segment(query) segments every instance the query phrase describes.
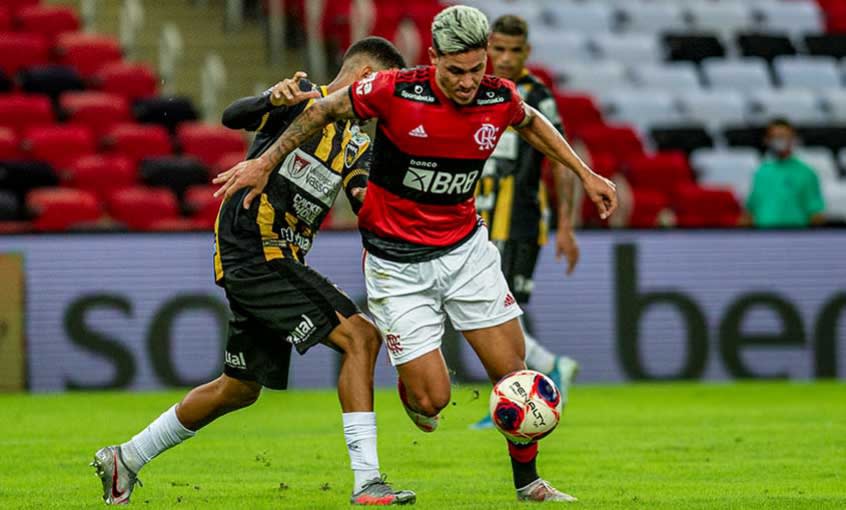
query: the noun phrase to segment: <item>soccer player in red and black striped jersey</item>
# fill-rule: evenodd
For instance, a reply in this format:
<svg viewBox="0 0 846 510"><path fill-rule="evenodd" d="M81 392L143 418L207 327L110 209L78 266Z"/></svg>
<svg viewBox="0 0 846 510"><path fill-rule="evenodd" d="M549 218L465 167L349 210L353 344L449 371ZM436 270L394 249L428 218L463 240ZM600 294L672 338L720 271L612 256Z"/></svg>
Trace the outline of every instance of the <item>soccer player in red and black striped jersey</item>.
<svg viewBox="0 0 846 510"><path fill-rule="evenodd" d="M217 193L230 197L246 187L245 208L262 192L272 169L303 141L331 122L343 119L378 119L369 183L358 221L367 253L365 269L369 308L384 336L391 359L399 374L400 397L410 417L421 430L432 431L437 427L439 412L450 402L450 381L440 347L446 316L472 346L493 381L524 367L524 336L518 318L522 313L502 274L499 251L489 242L487 229L478 218L473 194L482 170L504 131L510 126L546 156L565 165L580 178L587 196L597 205L601 217L607 218L617 206L614 184L588 169L545 116L524 103L512 82L484 74L489 33L487 19L478 9L457 5L440 12L432 22L433 46L429 51L433 66L376 73L318 101L301 114L270 148L257 159L243 162L215 178L221 186ZM536 469L537 443L522 446L508 442L518 499L536 501L571 501L575 499L557 490L539 476Z"/></svg>

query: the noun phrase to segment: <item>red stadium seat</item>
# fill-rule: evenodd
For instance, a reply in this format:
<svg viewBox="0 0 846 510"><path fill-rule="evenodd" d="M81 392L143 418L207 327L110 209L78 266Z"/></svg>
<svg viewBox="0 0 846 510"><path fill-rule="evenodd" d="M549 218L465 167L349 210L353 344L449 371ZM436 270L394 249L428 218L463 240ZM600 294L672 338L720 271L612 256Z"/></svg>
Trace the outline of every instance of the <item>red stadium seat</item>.
<svg viewBox="0 0 846 510"><path fill-rule="evenodd" d="M243 135L239 132L218 126L192 122L180 124L176 131L177 139L182 149L183 153L195 156L208 166L215 164L225 154L235 152L244 153L247 147Z"/></svg>
<svg viewBox="0 0 846 510"><path fill-rule="evenodd" d="M0 6L0 33L5 32L11 31L12 27L12 18L10 13L8 9L4 6Z"/></svg>
<svg viewBox="0 0 846 510"><path fill-rule="evenodd" d="M136 99L150 97L156 95L158 82L157 78L153 70L145 64L117 61L106 64L100 68L93 80L93 85L101 91L122 95L131 101Z"/></svg>
<svg viewBox="0 0 846 510"><path fill-rule="evenodd" d="M0 95L0 126L15 129L20 135L26 129L33 126L48 125L54 123L54 116L49 98L45 96L26 94L12 94L10 95Z"/></svg>
<svg viewBox="0 0 846 510"><path fill-rule="evenodd" d="M177 218L179 214L178 203L175 196L171 191L166 189L144 187L140 186L117 191L109 195L107 202L108 211L113 218L125 224L134 230L150 230L155 223L161 220Z"/></svg>
<svg viewBox="0 0 846 510"><path fill-rule="evenodd" d="M57 39L56 49L61 63L75 67L83 77L88 78L92 76L102 68L105 64L122 59L122 51L117 40L112 37L79 33L63 33Z"/></svg>
<svg viewBox="0 0 846 510"><path fill-rule="evenodd" d="M571 134L579 133L585 126L603 124L602 114L591 96L580 94L568 94L555 94L556 103L563 122L566 133Z"/></svg>
<svg viewBox="0 0 846 510"><path fill-rule="evenodd" d="M26 7L39 5L41 2L41 0L2 0L3 7L9 10L10 14L14 15L20 10Z"/></svg>
<svg viewBox="0 0 846 510"><path fill-rule="evenodd" d="M666 211L670 211L670 203L668 197L663 193L651 190L637 189L632 189L633 207L629 222L629 226L635 228L651 228L659 226L660 215Z"/></svg>
<svg viewBox="0 0 846 510"><path fill-rule="evenodd" d="M651 155L644 155L633 157L626 162L628 169L627 177L634 188L655 190L669 195L680 185L691 183L693 179L692 173L687 160L683 153L677 152L668 152Z"/></svg>
<svg viewBox="0 0 846 510"><path fill-rule="evenodd" d="M609 152L621 161L643 154L643 145L635 130L629 126L625 125L591 124L580 128L578 136L591 151Z"/></svg>
<svg viewBox="0 0 846 510"><path fill-rule="evenodd" d="M207 228L213 228L215 223L220 206L222 202L222 197L214 197L214 193L218 188L218 186L206 186L193 186L188 189L185 194L184 201L186 207L190 212L192 218Z"/></svg>
<svg viewBox="0 0 846 510"><path fill-rule="evenodd" d="M61 33L78 31L80 25L78 17L74 9L68 6L52 5L35 5L19 9L17 16L18 31L43 35L48 41L52 41Z"/></svg>
<svg viewBox="0 0 846 510"><path fill-rule="evenodd" d="M47 64L49 60L49 43L41 36L36 34L4 32L0 34L0 67L7 76L12 77L20 70L28 67Z"/></svg>
<svg viewBox="0 0 846 510"><path fill-rule="evenodd" d="M63 231L77 224L94 222L101 218L102 212L98 199L93 193L82 190L63 188L47 188L31 191L27 196L27 207L34 216L33 224L36 229L42 231Z"/></svg>
<svg viewBox="0 0 846 510"><path fill-rule="evenodd" d="M222 155L211 168L212 176L213 177L231 168L244 160L246 156L245 152L241 151L237 152L232 152Z"/></svg>
<svg viewBox="0 0 846 510"><path fill-rule="evenodd" d="M56 125L29 128L24 135L23 149L29 154L31 158L47 162L60 171L70 165L79 157L95 153L96 147L93 136L89 129L82 126Z"/></svg>
<svg viewBox="0 0 846 510"><path fill-rule="evenodd" d="M741 213L741 209L732 191L718 188L705 188L692 184L678 187L672 198L677 220L677 226L688 228L717 227L737 227Z"/></svg>
<svg viewBox="0 0 846 510"><path fill-rule="evenodd" d="M21 157L20 148L20 142L14 130L4 127L0 127L0 160L9 160L18 159Z"/></svg>
<svg viewBox="0 0 846 510"><path fill-rule="evenodd" d="M148 157L165 156L173 153L170 136L166 128L156 125L146 125L128 123L115 126L107 132L102 140L103 147L106 152L114 154L120 154L128 157L136 162Z"/></svg>
<svg viewBox="0 0 846 510"><path fill-rule="evenodd" d="M32 223L28 221L0 221L0 235L6 234L8 235L25 233L33 231L34 228Z"/></svg>
<svg viewBox="0 0 846 510"><path fill-rule="evenodd" d="M132 159L117 155L91 155L78 158L74 162L61 172L61 177L65 184L71 187L87 190L97 194L104 201L111 193L122 189L134 187L137 183L137 175L136 166Z"/></svg>
<svg viewBox="0 0 846 510"><path fill-rule="evenodd" d="M86 126L97 136L104 134L116 124L129 121L131 117L130 107L127 100L123 96L101 92L67 92L60 96L59 105L66 115L69 123Z"/></svg>
<svg viewBox="0 0 846 510"><path fill-rule="evenodd" d="M169 218L158 220L150 224L145 230L154 231L178 232L191 231L195 231L210 230L210 228L204 223L195 219L178 217L179 218Z"/></svg>

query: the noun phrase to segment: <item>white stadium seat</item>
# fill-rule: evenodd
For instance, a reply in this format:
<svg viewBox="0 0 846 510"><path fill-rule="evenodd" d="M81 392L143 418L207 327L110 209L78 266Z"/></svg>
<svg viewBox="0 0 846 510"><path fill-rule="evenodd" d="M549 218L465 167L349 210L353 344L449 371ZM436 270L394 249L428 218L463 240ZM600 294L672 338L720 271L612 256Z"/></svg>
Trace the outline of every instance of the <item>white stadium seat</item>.
<svg viewBox="0 0 846 510"><path fill-rule="evenodd" d="M827 121L827 116L821 107L818 97L810 91L802 89L774 89L756 91L750 95L752 110L751 121L764 124L774 117L784 117L795 123L817 123Z"/></svg>
<svg viewBox="0 0 846 510"><path fill-rule="evenodd" d="M541 7L533 2L519 1L487 0L483 1L478 1L467 4L478 8L484 12L488 17L490 22L501 16L509 14L519 15L526 20L529 25L530 30L541 23L543 19Z"/></svg>
<svg viewBox="0 0 846 510"><path fill-rule="evenodd" d="M598 61L591 63L565 62L557 67L552 66L558 75L558 85L566 89L582 91L599 95L609 91L631 87L632 85L625 68L621 63L614 61Z"/></svg>
<svg viewBox="0 0 846 510"><path fill-rule="evenodd" d="M825 110L828 114L830 119L834 122L843 124L846 123L846 89L842 88L841 89L824 91L820 93L820 98Z"/></svg>
<svg viewBox="0 0 846 510"><path fill-rule="evenodd" d="M828 182L839 181L839 174L836 163L832 154L827 148L819 147L797 147L794 152L795 156L813 169L817 175L820 181L822 186L826 186Z"/></svg>
<svg viewBox="0 0 846 510"><path fill-rule="evenodd" d="M762 31L786 33L796 36L812 33L821 33L825 31L824 16L815 0L769 1L763 2L759 0L753 4L753 11L762 18Z"/></svg>
<svg viewBox="0 0 846 510"><path fill-rule="evenodd" d="M614 28L615 22L614 10L610 5L596 4L574 4L558 2L544 5L543 14L545 19L553 26L559 29L593 34L604 32L609 32Z"/></svg>
<svg viewBox="0 0 846 510"><path fill-rule="evenodd" d="M671 96L659 91L635 90L627 89L609 93L603 97L603 102L608 109L607 114L613 120L634 125L644 133L651 126L659 125L676 124L681 121L681 116Z"/></svg>
<svg viewBox="0 0 846 510"><path fill-rule="evenodd" d="M816 90L835 89L842 86L842 80L835 59L826 57L781 56L774 60L774 67L777 78L784 87L799 88L806 88Z"/></svg>
<svg viewBox="0 0 846 510"><path fill-rule="evenodd" d="M698 174L700 183L708 185L730 187L741 202L745 201L754 174L761 162L760 156L756 150L749 148L739 148L717 149L703 148L693 152L691 156L691 164Z"/></svg>
<svg viewBox="0 0 846 510"><path fill-rule="evenodd" d="M656 34L669 31L684 31L687 26L682 8L678 5L672 4L650 3L631 1L619 6L623 17L622 29L627 32L641 32L649 34Z"/></svg>
<svg viewBox="0 0 846 510"><path fill-rule="evenodd" d="M749 109L747 101L743 95L737 92L728 90L715 91L711 90L699 91L693 91L679 93L679 102L683 115L689 120L699 122L712 129L720 128L729 125L738 125L746 122Z"/></svg>
<svg viewBox="0 0 846 510"><path fill-rule="evenodd" d="M826 216L832 219L842 220L846 220L846 183L840 182L829 182L823 188L823 193L826 204Z"/></svg>
<svg viewBox="0 0 846 510"><path fill-rule="evenodd" d="M565 32L547 28L536 30L530 29L530 41L532 46L530 59L544 64L555 72L557 63L564 61L588 61L594 59L589 50L587 36L581 33Z"/></svg>
<svg viewBox="0 0 846 510"><path fill-rule="evenodd" d="M724 59L706 59L703 63L703 70L706 80L713 89L732 89L743 92L750 92L771 88L772 84L765 61L756 58Z"/></svg>
<svg viewBox="0 0 846 510"><path fill-rule="evenodd" d="M647 34L604 34L600 33L591 38L590 45L599 58L621 61L625 63L639 63L657 62L662 60L662 47L655 35Z"/></svg>
<svg viewBox="0 0 846 510"><path fill-rule="evenodd" d="M720 34L730 41L736 32L750 29L754 24L753 12L746 3L720 2L697 2L688 4L686 8L692 20L692 26L695 30Z"/></svg>
<svg viewBox="0 0 846 510"><path fill-rule="evenodd" d="M667 64L648 64L634 66L632 71L635 81L640 87L651 90L657 90L671 92L701 91L702 87L695 65L691 62L675 62Z"/></svg>

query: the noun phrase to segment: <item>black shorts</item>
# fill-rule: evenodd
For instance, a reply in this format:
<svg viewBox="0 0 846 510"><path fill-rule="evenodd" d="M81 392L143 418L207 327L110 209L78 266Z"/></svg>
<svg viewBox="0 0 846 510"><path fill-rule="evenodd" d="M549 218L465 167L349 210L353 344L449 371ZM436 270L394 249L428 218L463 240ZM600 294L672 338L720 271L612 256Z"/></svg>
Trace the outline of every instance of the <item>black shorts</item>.
<svg viewBox="0 0 846 510"><path fill-rule="evenodd" d="M540 250L540 247L535 240L508 240L494 243L500 251L502 262L502 270L509 287L517 302L522 305L528 303L534 285L533 276Z"/></svg>
<svg viewBox="0 0 846 510"><path fill-rule="evenodd" d="M327 279L309 267L289 259L279 259L261 265L227 271L223 283L233 316L229 324L228 337L224 361L224 374L239 379L257 382L270 389L286 389L292 345L301 355L318 342L334 347L326 338L340 322L336 313L349 317L360 312L350 298Z"/></svg>

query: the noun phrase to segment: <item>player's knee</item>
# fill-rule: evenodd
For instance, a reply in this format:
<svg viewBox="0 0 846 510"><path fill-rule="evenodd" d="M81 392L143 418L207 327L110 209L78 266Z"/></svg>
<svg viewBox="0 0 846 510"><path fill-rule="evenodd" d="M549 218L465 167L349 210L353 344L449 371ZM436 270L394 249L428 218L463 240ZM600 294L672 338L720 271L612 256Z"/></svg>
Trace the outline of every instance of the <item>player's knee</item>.
<svg viewBox="0 0 846 510"><path fill-rule="evenodd" d="M355 315L349 319L346 330L345 341L345 345L341 346L345 353L354 356L361 356L373 360L377 357L381 344L381 338L377 329L372 323L361 317Z"/></svg>
<svg viewBox="0 0 846 510"><path fill-rule="evenodd" d="M449 404L450 399L450 395L449 391L444 392L432 391L421 391L411 393L414 401L414 406L417 411L427 416L435 416L444 408Z"/></svg>

